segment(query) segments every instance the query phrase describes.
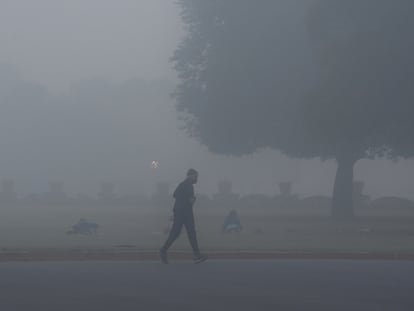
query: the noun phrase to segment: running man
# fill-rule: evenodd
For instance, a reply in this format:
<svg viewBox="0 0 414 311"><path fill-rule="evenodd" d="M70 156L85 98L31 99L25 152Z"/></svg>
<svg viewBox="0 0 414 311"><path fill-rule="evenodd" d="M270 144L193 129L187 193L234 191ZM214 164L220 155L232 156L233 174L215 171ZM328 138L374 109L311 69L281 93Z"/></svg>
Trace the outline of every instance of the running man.
<svg viewBox="0 0 414 311"><path fill-rule="evenodd" d="M163 264L168 264L168 260L167 251L179 236L182 230L182 227L185 226L190 244L193 250L194 260L195 263L200 263L206 260L207 256L200 253L197 240L195 226L193 211L193 205L196 199L194 195L194 189L193 185L197 183L198 177L198 172L193 169L189 169L185 180L179 184L174 193L175 202L173 210L174 214L173 224L168 237L165 243L160 250L160 257Z"/></svg>

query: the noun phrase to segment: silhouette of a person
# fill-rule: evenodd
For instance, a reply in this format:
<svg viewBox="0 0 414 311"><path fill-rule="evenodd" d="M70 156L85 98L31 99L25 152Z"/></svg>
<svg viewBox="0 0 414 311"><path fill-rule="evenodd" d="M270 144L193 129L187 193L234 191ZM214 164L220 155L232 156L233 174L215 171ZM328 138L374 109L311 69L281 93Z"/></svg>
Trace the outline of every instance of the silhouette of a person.
<svg viewBox="0 0 414 311"><path fill-rule="evenodd" d="M223 224L222 231L223 233L236 232L240 232L242 229L241 223L238 215L236 211L235 210L231 210L229 214L226 217Z"/></svg>
<svg viewBox="0 0 414 311"><path fill-rule="evenodd" d="M206 260L207 256L200 253L197 240L195 226L193 211L193 205L196 199L194 195L194 189L193 185L197 183L198 179L198 172L192 168L187 171L187 176L185 180L179 184L173 194L175 201L173 210L174 214L173 224L168 237L165 243L160 250L160 255L162 263L167 264L168 260L167 251L179 236L183 226L186 228L187 233L193 252L195 263L200 263Z"/></svg>

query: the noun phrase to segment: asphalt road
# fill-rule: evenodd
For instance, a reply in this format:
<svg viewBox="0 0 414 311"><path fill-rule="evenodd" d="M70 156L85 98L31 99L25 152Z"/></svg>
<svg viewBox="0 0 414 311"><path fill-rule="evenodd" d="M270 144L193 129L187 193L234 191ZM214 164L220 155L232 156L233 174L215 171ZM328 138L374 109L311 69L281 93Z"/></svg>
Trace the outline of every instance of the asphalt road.
<svg viewBox="0 0 414 311"><path fill-rule="evenodd" d="M358 311L410 311L414 310L414 262L334 261L280 260L276 261L212 261L197 265L185 262L175 263L165 266L155 262L70 262L48 263L0 263L0 311L65 311L86 310L90 311L157 310L207 310L211 311L228 310L246 311L277 310L283 311L296 310L333 311L337 310Z"/></svg>

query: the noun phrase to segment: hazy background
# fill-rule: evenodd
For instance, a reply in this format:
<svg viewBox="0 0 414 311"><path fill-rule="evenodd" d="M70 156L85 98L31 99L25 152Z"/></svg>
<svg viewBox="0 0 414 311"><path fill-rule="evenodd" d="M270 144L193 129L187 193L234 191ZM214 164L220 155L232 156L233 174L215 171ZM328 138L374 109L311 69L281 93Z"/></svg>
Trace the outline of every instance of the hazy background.
<svg viewBox="0 0 414 311"><path fill-rule="evenodd" d="M253 156L234 158L213 155L197 143L186 137L176 117L174 103L170 96L175 84L175 75L169 60L183 34L178 8L173 0L0 0L0 179L15 179L18 194L45 191L50 180L63 180L68 193L86 192L94 195L102 181L114 181L119 192L151 193L156 181L169 181L174 186L183 176L188 167L196 167L201 173L198 191L205 193L215 193L217 182L222 179L232 179L234 191L241 193L276 193L278 181L293 181L293 191L301 196L317 194L331 195L336 164L330 162L291 160L273 151L264 151ZM373 197L393 195L414 199L414 166L412 161L391 162L386 160L368 161L359 161L355 169L356 179L364 181L367 193ZM150 168L152 160L158 160L161 166L156 170Z"/></svg>

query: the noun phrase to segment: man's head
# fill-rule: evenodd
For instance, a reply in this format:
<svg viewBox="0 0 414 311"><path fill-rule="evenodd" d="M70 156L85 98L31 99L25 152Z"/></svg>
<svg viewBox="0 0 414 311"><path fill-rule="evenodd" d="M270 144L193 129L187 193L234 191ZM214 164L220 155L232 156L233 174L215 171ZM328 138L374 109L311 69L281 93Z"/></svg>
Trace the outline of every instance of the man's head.
<svg viewBox="0 0 414 311"><path fill-rule="evenodd" d="M193 183L191 184L196 184L198 179L198 172L194 169L190 168L187 172L187 179L188 179Z"/></svg>

